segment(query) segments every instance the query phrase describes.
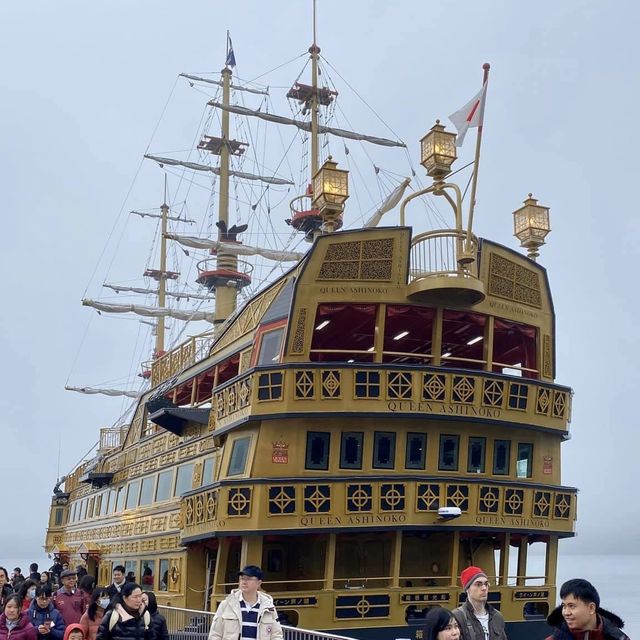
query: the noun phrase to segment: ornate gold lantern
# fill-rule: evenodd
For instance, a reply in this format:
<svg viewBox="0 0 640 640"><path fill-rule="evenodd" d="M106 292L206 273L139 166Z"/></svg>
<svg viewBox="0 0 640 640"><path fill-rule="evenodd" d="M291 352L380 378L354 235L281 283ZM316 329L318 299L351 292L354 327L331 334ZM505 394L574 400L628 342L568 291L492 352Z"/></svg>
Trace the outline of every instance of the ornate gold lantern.
<svg viewBox="0 0 640 640"><path fill-rule="evenodd" d="M349 197L348 180L348 170L337 169L337 164L330 156L313 177L313 207L318 209L323 220L323 230L330 232L335 230L338 220L342 214L345 201Z"/></svg>
<svg viewBox="0 0 640 640"><path fill-rule="evenodd" d="M522 247L527 249L527 254L529 258L535 260L539 253L538 249L545 244L545 239L551 229L550 225L549 208L537 204L537 200L533 198L530 192L527 199L524 202L524 206L513 212L514 220L514 234L520 241Z"/></svg>
<svg viewBox="0 0 640 640"><path fill-rule="evenodd" d="M447 176L451 171L451 166L457 157L455 142L457 134L445 131L445 127L437 119L435 124L431 129L421 140L421 164L426 170L428 175L437 180L441 180Z"/></svg>

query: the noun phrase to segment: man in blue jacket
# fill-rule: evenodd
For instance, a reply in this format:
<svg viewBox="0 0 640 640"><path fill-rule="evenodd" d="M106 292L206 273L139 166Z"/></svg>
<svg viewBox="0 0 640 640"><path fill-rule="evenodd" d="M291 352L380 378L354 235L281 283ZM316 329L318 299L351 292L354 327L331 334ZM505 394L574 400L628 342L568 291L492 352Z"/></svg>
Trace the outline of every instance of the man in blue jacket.
<svg viewBox="0 0 640 640"><path fill-rule="evenodd" d="M45 583L36 587L36 594L29 607L28 612L29 620L36 629L38 633L38 640L63 640L65 625L62 616L53 605L52 600L52 591L50 586Z"/></svg>

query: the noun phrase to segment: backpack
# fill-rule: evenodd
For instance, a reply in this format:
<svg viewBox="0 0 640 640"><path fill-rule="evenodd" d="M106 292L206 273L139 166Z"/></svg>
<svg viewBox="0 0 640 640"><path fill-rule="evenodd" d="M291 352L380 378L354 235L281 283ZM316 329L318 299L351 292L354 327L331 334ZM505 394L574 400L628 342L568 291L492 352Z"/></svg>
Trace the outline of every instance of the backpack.
<svg viewBox="0 0 640 640"><path fill-rule="evenodd" d="M116 609L112 609L109 621L108 628L110 632L111 632L117 623L120 617L118 612ZM145 632L149 628L151 621L151 617L149 612L146 609L142 618L144 622L145 628Z"/></svg>

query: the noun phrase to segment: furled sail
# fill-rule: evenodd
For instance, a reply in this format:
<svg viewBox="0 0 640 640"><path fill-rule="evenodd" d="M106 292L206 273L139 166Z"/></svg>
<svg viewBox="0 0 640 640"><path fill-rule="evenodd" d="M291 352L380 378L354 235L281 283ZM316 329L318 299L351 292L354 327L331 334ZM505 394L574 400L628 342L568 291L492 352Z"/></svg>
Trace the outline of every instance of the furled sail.
<svg viewBox="0 0 640 640"><path fill-rule="evenodd" d="M259 255L268 259L280 261L299 261L304 257L304 253L289 251L281 251L241 244L220 242L220 241L201 238L197 237L174 234L166 234L166 238L173 240L184 246L199 249L212 249L235 255Z"/></svg>
<svg viewBox="0 0 640 640"><path fill-rule="evenodd" d="M129 292L143 294L149 294L158 295L158 289L150 289L144 288L115 285L108 283L104 283L103 287L109 288L119 293L122 292ZM165 291L165 295L176 299L192 299L209 300L211 299L211 295L198 294L194 293Z"/></svg>
<svg viewBox="0 0 640 640"><path fill-rule="evenodd" d="M182 166L197 171L202 171L211 172L220 176L220 170L218 167L185 161L145 154L145 158L153 160L162 165ZM294 183L286 179L269 176L265 176L232 170L228 174L241 179L254 180L277 185L293 185Z"/></svg>
<svg viewBox="0 0 640 640"><path fill-rule="evenodd" d="M365 228L376 227L384 214L394 208L399 203L403 196L406 189L411 182L411 178L405 178L388 196L364 225Z"/></svg>
<svg viewBox="0 0 640 640"><path fill-rule="evenodd" d="M100 394L114 397L123 396L131 398L139 398L142 394L142 392L129 391L106 388L80 387L65 386L65 390L73 391L85 394Z"/></svg>
<svg viewBox="0 0 640 640"><path fill-rule="evenodd" d="M216 85L222 87L223 85L222 81L206 78L199 76L183 73L180 74L180 76L191 80L203 82ZM268 89L264 90L257 89L231 84L231 88L236 90L243 91L255 94L264 95L269 95Z"/></svg>
<svg viewBox="0 0 640 640"><path fill-rule="evenodd" d="M179 320L188 321L192 321L205 320L213 323L215 318L215 314L201 311L185 311L167 308L151 307L129 304L123 304L105 303L89 299L83 299L81 304L97 309L95 310L111 313L134 313L138 315L149 317L171 317Z"/></svg>
<svg viewBox="0 0 640 640"><path fill-rule="evenodd" d="M270 122L295 126L302 130L309 132L311 131L311 123L251 109L237 105L227 105L211 100L208 104L213 107L240 115L257 117ZM318 133L329 133L341 137L360 141L364 141L379 145L393 147L407 147L403 142L372 136L337 128L319 125L318 128Z"/></svg>
<svg viewBox="0 0 640 640"><path fill-rule="evenodd" d="M145 217L149 217L162 219L164 217L160 214L155 214L143 212L133 210L129 213L137 215L143 218ZM171 216L167 216L167 220L182 222L190 224L194 224L196 221L194 220Z"/></svg>

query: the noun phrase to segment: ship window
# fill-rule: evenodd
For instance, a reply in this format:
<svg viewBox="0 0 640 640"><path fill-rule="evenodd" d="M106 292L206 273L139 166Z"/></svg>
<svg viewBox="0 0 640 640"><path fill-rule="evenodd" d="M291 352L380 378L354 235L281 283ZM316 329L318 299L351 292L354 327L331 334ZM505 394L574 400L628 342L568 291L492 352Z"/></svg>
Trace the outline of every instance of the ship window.
<svg viewBox="0 0 640 640"><path fill-rule="evenodd" d="M362 456L363 432L346 432L342 434L340 460L340 467L344 469L362 469Z"/></svg>
<svg viewBox="0 0 640 640"><path fill-rule="evenodd" d="M172 496L173 470L166 470L158 473L158 480L156 492L156 502L164 501L170 499Z"/></svg>
<svg viewBox="0 0 640 640"><path fill-rule="evenodd" d="M492 370L496 372L532 378L537 376L537 364L536 360L537 344L537 329L532 326L516 322L495 318L494 323L493 339Z"/></svg>
<svg viewBox="0 0 640 640"><path fill-rule="evenodd" d="M216 384L221 385L238 375L240 355L236 353L235 355L217 365L217 375Z"/></svg>
<svg viewBox="0 0 640 640"><path fill-rule="evenodd" d="M533 448L533 444L529 443L518 443L518 455L516 465L516 474L518 478L532 477Z"/></svg>
<svg viewBox="0 0 640 640"><path fill-rule="evenodd" d="M159 587L159 591L168 591L168 575L169 563L168 559L161 559L159 562L159 574L160 578Z"/></svg>
<svg viewBox="0 0 640 640"><path fill-rule="evenodd" d="M134 582L136 582L138 577L137 574L137 564L138 566L137 560L129 560L125 562L125 574L127 574L131 571L134 575Z"/></svg>
<svg viewBox="0 0 640 640"><path fill-rule="evenodd" d="M233 443L227 475L231 476L244 474L245 472L251 438L249 437L243 437L235 440Z"/></svg>
<svg viewBox="0 0 640 640"><path fill-rule="evenodd" d="M260 345L257 365L268 365L279 361L281 341L285 329L281 327L276 329L263 333L260 340Z"/></svg>
<svg viewBox="0 0 640 640"><path fill-rule="evenodd" d="M87 499L83 499L81 503L81 508L79 520L83 521L86 517L87 511Z"/></svg>
<svg viewBox="0 0 640 640"><path fill-rule="evenodd" d="M93 496L92 498L88 499L88 503L86 515L87 518L93 518L93 514L94 504L95 500Z"/></svg>
<svg viewBox="0 0 640 640"><path fill-rule="evenodd" d="M443 316L441 361L443 366L456 367L468 369L483 369L485 362L484 349L486 316L475 313L461 311L445 310Z"/></svg>
<svg viewBox="0 0 640 640"><path fill-rule="evenodd" d="M486 438L480 437L469 437L468 456L468 460L467 471L470 473L485 473L485 460Z"/></svg>
<svg viewBox="0 0 640 640"><path fill-rule="evenodd" d="M126 485L119 487L118 490L116 504L116 512L119 512L123 510L125 501L126 493Z"/></svg>
<svg viewBox="0 0 640 640"><path fill-rule="evenodd" d="M510 441L506 440L495 440L494 443L493 466L493 473L496 475L509 475L510 459Z"/></svg>
<svg viewBox="0 0 640 640"><path fill-rule="evenodd" d="M387 305L385 321L383 362L388 362L428 364L432 356L432 337L435 313L435 309L431 308L406 305Z"/></svg>
<svg viewBox="0 0 640 640"><path fill-rule="evenodd" d="M109 497L107 515L110 515L114 513L116 505L116 498L117 492L115 489L111 489L109 493Z"/></svg>
<svg viewBox="0 0 640 640"><path fill-rule="evenodd" d="M138 506L139 495L140 489L140 480L135 480L129 484L129 487L127 495L126 504L125 508L128 509L134 508Z"/></svg>
<svg viewBox="0 0 640 640"><path fill-rule="evenodd" d="M142 506L146 505L151 504L153 500L155 480L155 476L151 476L149 477L145 477L142 481L140 493L139 505Z"/></svg>
<svg viewBox="0 0 640 640"><path fill-rule="evenodd" d="M175 493L174 495L179 496L192 489L193 473L193 463L187 463L189 464L182 465L178 467L176 480Z"/></svg>
<svg viewBox="0 0 640 640"><path fill-rule="evenodd" d="M106 490L102 496L102 499L100 503L100 509L98 514L99 516L103 516L107 514L108 511L110 492Z"/></svg>
<svg viewBox="0 0 640 640"><path fill-rule="evenodd" d="M63 523L63 514L64 512L62 508L56 508L54 514L54 526L61 526Z"/></svg>
<svg viewBox="0 0 640 640"><path fill-rule="evenodd" d="M76 502L74 502L71 509L71 513L70 520L71 522L75 522L75 520L77 509L78 503Z"/></svg>
<svg viewBox="0 0 640 640"><path fill-rule="evenodd" d="M214 479L213 477L214 465L214 458L207 458L204 462L203 467L202 482L202 486L204 486L212 483Z"/></svg>
<svg viewBox="0 0 640 640"><path fill-rule="evenodd" d="M373 362L373 357L377 310L378 306L373 304L320 304L317 309L311 347L310 360L324 362Z"/></svg>
<svg viewBox="0 0 640 640"><path fill-rule="evenodd" d="M328 466L330 446L330 433L326 432L308 432L307 436L305 466L306 469L315 470L328 470Z"/></svg>
<svg viewBox="0 0 640 640"><path fill-rule="evenodd" d="M374 437L373 468L384 469L393 469L395 465L395 433L391 432L375 432Z"/></svg>
<svg viewBox="0 0 640 640"><path fill-rule="evenodd" d="M439 462L438 469L442 471L457 471L458 467L459 436L453 435L440 435Z"/></svg>
<svg viewBox="0 0 640 640"><path fill-rule="evenodd" d="M142 570L140 583L143 588L144 589L149 587L153 589L155 585L155 560L141 560Z"/></svg>
<svg viewBox="0 0 640 640"><path fill-rule="evenodd" d="M422 470L425 469L426 461L426 444L427 436L423 433L407 433L406 445L405 468L410 469Z"/></svg>
<svg viewBox="0 0 640 640"><path fill-rule="evenodd" d="M94 502L93 516L96 517L99 515L102 498L102 494L96 496Z"/></svg>

